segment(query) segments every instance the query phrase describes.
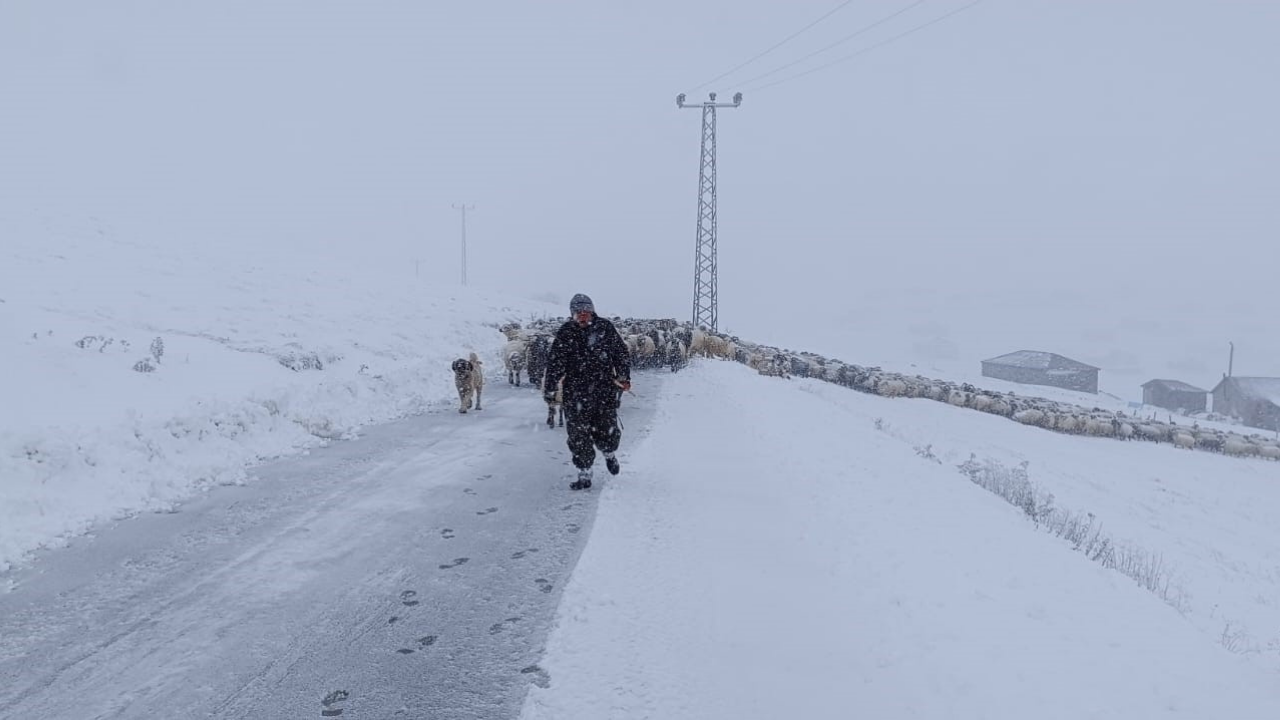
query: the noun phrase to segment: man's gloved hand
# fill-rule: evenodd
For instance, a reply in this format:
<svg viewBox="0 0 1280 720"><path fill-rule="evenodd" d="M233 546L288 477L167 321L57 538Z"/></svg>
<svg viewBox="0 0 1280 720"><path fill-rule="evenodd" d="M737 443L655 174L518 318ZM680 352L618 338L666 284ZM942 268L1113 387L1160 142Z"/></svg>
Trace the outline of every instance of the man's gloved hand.
<svg viewBox="0 0 1280 720"><path fill-rule="evenodd" d="M555 389L549 389L543 392L544 401L550 405L556 403L556 393Z"/></svg>
<svg viewBox="0 0 1280 720"><path fill-rule="evenodd" d="M618 380L617 383L619 388L624 392L629 392L631 389L631 380Z"/></svg>

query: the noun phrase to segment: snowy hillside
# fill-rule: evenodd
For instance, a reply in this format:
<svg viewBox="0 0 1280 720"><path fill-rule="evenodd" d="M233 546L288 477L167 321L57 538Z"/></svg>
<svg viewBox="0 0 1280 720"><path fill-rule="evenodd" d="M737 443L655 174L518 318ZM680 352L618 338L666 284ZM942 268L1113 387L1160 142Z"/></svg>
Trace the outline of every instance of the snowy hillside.
<svg viewBox="0 0 1280 720"><path fill-rule="evenodd" d="M766 379L732 363L705 363L666 382L653 430L633 448L628 473L604 489L593 535L563 599L543 668L551 686L531 689L522 718L1020 718L1268 718L1280 711L1277 562L1280 550L1267 510L1280 501L1273 465L1095 439L1067 438L925 400L885 400L814 381ZM973 452L989 469L1027 461L1030 481L1052 495L1055 507L1092 515L1095 527L1168 583L1150 592L1116 569L1107 569L956 470Z"/></svg>
<svg viewBox="0 0 1280 720"><path fill-rule="evenodd" d="M557 306L461 288L434 289L414 282L411 274L346 262L338 269L322 254L292 258L226 256L213 247L198 255L117 237L108 226L47 221L38 224L4 225L0 262L1 396L0 434L0 570L20 560L32 550L60 543L102 521L146 510L163 510L213 485L244 482L259 460L299 452L363 426L441 407L456 400L449 362L473 349L489 360L489 371L498 372L501 322L560 314Z"/></svg>

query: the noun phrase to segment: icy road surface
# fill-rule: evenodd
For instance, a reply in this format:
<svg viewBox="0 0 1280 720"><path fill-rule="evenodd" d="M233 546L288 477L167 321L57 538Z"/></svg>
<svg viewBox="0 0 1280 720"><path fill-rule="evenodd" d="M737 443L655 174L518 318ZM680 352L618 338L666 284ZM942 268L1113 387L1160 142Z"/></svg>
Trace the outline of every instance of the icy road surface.
<svg viewBox="0 0 1280 720"><path fill-rule="evenodd" d="M31 568L10 574L17 588L0 596L0 717L81 720L92 718L515 718L528 686L550 681L537 664L561 590L585 543L602 483L626 482L626 450L650 421L661 378L649 376L646 396L624 400L623 475L612 479L597 458L597 488L583 494L567 490L572 473L562 430L545 427L545 408L535 390L490 382L483 412L431 414L367 429L361 438L262 466L248 486L220 488L170 514L150 514L117 524L69 547L44 554Z"/></svg>

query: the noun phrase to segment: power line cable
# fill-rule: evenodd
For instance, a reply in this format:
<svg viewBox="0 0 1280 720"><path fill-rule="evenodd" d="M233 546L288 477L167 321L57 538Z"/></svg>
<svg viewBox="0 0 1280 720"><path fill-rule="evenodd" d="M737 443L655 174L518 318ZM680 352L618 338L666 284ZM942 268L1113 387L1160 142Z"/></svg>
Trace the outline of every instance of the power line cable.
<svg viewBox="0 0 1280 720"><path fill-rule="evenodd" d="M853 0L845 0L845 1L799 30L793 33L767 49L713 78L687 91L686 94L690 94L711 84L754 62L780 47L794 38L815 26L827 18L841 10L853 2Z"/></svg>
<svg viewBox="0 0 1280 720"><path fill-rule="evenodd" d="M813 57L852 40L881 25L905 13L922 4L928 0L916 0L910 4L872 23L867 25L848 35L818 50L814 51L795 60L762 74L752 77L741 83L744 87L750 84L778 73L803 62Z"/></svg>
<svg viewBox="0 0 1280 720"><path fill-rule="evenodd" d="M905 31L854 53L796 74L749 89L755 92L793 80L847 61L868 53L958 14L982 2L982 0L974 0L968 4Z"/></svg>

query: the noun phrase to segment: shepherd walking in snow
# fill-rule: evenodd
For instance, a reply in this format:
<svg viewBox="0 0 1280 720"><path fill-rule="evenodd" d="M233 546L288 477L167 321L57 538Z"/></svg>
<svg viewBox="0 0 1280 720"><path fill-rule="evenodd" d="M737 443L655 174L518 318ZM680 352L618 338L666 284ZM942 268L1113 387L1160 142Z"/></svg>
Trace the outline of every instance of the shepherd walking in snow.
<svg viewBox="0 0 1280 720"><path fill-rule="evenodd" d="M622 436L617 416L621 393L630 389L630 355L618 331L610 321L597 315L591 299L583 294L576 294L570 304L571 319L557 331L548 356L544 397L549 404L556 401L556 388L563 381L562 399L569 447L574 466L578 468L578 478L569 486L575 490L591 488L596 449L603 453L608 471L615 476L621 470L616 454Z"/></svg>

